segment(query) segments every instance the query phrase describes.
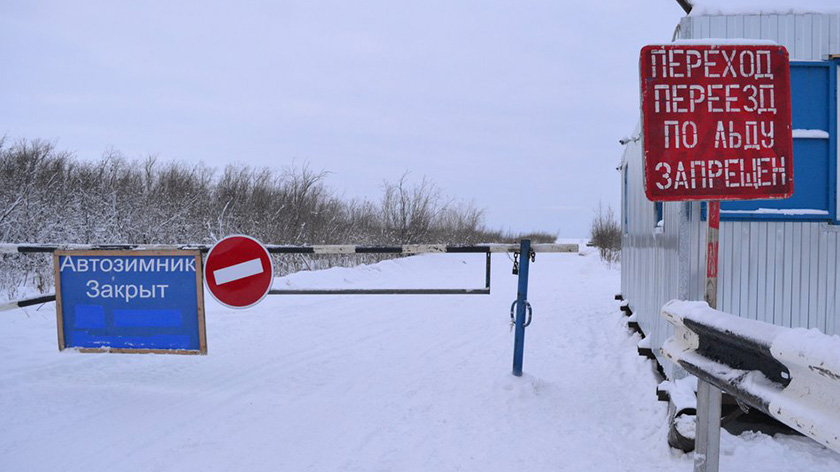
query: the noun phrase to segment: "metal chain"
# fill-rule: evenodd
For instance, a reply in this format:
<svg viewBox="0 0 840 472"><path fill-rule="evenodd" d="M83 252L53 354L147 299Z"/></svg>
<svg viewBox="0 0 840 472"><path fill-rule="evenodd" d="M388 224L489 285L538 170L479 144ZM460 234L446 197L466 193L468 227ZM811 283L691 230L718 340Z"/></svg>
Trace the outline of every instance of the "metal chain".
<svg viewBox="0 0 840 472"><path fill-rule="evenodd" d="M512 274L514 275L518 275L519 273L519 260L520 252L516 250L513 254L513 267Z"/></svg>

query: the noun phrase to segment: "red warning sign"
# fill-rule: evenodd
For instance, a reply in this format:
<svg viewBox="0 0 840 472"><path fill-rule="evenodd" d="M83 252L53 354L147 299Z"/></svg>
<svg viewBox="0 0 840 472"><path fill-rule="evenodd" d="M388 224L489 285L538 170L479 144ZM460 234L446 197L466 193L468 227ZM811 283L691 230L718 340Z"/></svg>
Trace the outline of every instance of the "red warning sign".
<svg viewBox="0 0 840 472"><path fill-rule="evenodd" d="M645 187L648 198L653 201L715 200L786 198L793 194L793 175L789 64L787 49L774 45L677 45L644 46L640 59Z"/></svg>
<svg viewBox="0 0 840 472"><path fill-rule="evenodd" d="M213 246L207 256L204 268L204 278L208 290L215 299L224 305L233 308L248 308L260 302L269 292L273 278L273 266L268 251L260 242L248 236L240 235L226 237Z"/></svg>

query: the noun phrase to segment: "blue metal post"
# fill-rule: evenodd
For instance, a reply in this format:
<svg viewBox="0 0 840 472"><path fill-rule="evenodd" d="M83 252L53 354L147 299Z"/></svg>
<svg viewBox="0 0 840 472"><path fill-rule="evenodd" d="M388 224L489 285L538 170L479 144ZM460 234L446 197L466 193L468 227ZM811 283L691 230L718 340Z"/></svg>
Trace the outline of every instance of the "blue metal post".
<svg viewBox="0 0 840 472"><path fill-rule="evenodd" d="M520 258L518 280L518 289L516 307L514 352L513 363L513 375L522 377L526 309L529 269L531 246L529 239L522 239L520 246Z"/></svg>

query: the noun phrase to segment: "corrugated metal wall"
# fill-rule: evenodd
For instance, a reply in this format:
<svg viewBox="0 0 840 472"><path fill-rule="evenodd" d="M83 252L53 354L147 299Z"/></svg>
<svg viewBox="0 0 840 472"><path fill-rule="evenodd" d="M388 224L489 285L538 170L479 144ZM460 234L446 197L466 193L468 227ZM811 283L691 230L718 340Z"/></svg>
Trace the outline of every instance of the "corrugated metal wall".
<svg viewBox="0 0 840 472"><path fill-rule="evenodd" d="M805 60L825 60L831 54L840 53L840 14L756 14L746 15L688 16L682 19L675 34L678 39L728 38L768 39L773 40L787 48L792 59ZM795 1L791 4L795 8Z"/></svg>
<svg viewBox="0 0 840 472"><path fill-rule="evenodd" d="M840 273L840 228L826 223L778 221L721 221L718 309L737 315L790 327L817 328L828 334L840 334ZM657 354L663 342L671 333L671 326L660 318L659 311L664 303L673 298L703 299L705 267L705 227L699 203L663 203L663 226L656 228L655 204L644 196L641 150L640 143L634 140L626 145L622 167L622 222L624 229L622 253L622 294L637 317L641 328L651 340L651 346ZM816 15L804 14L774 15L691 16L682 19L675 36L679 39L728 38L771 39L787 47L792 60L824 60L831 54L840 54L840 14ZM671 364L662 362L669 377L678 376Z"/></svg>
<svg viewBox="0 0 840 472"><path fill-rule="evenodd" d="M643 187L643 174L640 143L636 141L626 145L622 170L622 211L623 215L622 262L622 280L621 293L636 316L643 331L651 341L651 346L656 354L664 341L672 332L672 327L659 316L659 311L666 302L674 298L693 299L702 299L705 280L701 275L705 275L705 226L700 220L700 203L663 203L662 226L657 228L654 204L645 197ZM661 362L668 376L673 377L673 365ZM686 271L682 281L686 286L681 287L680 267ZM685 218L686 224L681 227L680 220Z"/></svg>
<svg viewBox="0 0 840 472"><path fill-rule="evenodd" d="M829 334L839 334L837 319L840 314L840 297L835 296L840 289L840 279L837 274L840 251L840 228L823 223L801 222L730 221L722 222L720 248L720 274L721 284L718 297L720 310L744 317L784 326L815 328Z"/></svg>

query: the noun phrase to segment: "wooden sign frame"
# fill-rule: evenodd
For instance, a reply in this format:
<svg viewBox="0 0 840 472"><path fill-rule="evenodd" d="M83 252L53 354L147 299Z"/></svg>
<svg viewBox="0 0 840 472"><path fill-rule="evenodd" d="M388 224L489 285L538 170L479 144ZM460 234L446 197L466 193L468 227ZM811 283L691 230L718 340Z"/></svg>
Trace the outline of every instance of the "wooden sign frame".
<svg viewBox="0 0 840 472"><path fill-rule="evenodd" d="M197 250L83 250L79 251L69 250L56 250L53 255L55 284L57 328L59 350L62 351L69 347L84 353L127 353L144 354L148 353L161 354L206 355L207 349L203 273L203 262L201 252ZM198 350L189 349L127 348L121 347L117 348L105 346L101 348L66 346L64 315L63 311L65 307L62 292L60 260L64 256L128 256L132 257L143 256L191 256L195 258L196 303L197 313L197 325L199 346Z"/></svg>

